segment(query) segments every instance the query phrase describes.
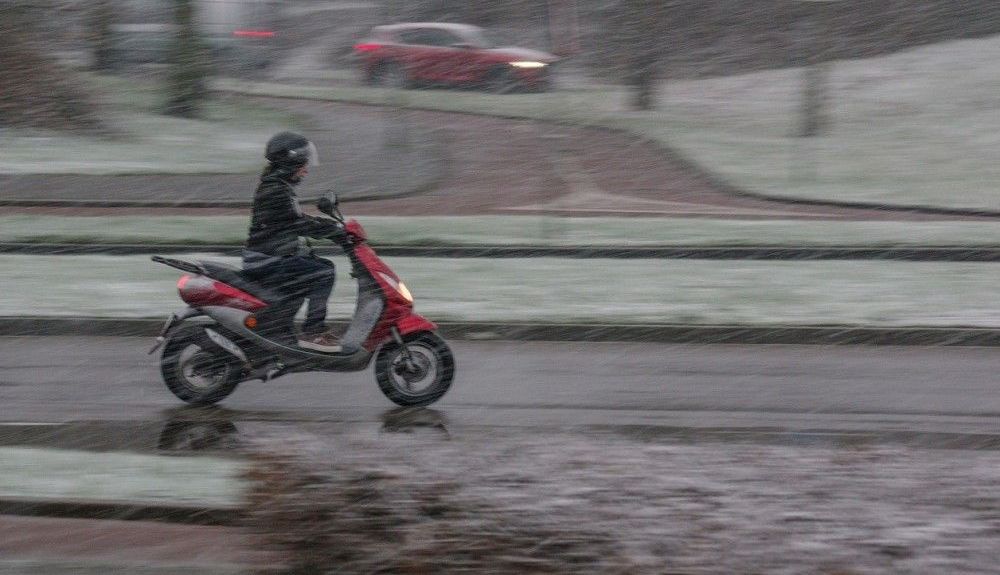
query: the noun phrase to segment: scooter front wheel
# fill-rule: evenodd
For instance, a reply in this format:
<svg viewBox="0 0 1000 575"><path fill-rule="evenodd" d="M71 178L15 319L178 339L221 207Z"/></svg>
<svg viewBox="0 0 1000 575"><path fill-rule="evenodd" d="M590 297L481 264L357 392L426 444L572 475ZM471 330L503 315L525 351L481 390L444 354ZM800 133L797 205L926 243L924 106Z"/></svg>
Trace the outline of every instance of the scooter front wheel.
<svg viewBox="0 0 1000 575"><path fill-rule="evenodd" d="M446 342L436 334L429 331L405 336L403 346L393 342L387 344L380 350L375 365L375 376L381 391L393 402L402 406L425 406L434 403L448 391L454 378L455 368L454 356Z"/></svg>

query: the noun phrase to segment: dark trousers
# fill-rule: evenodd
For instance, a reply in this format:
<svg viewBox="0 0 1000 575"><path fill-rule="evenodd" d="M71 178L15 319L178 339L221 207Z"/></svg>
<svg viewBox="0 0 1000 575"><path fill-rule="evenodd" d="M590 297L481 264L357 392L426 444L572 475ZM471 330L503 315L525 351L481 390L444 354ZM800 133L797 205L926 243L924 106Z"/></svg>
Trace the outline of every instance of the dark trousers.
<svg viewBox="0 0 1000 575"><path fill-rule="evenodd" d="M325 321L327 310L327 302L333 290L336 277L334 263L324 258L300 256L287 256L257 272L265 285L287 295L287 301L291 303L298 302L289 312L294 315L300 305L303 298L308 299L308 305L306 317L302 330L304 335L309 336L316 335L326 330Z"/></svg>

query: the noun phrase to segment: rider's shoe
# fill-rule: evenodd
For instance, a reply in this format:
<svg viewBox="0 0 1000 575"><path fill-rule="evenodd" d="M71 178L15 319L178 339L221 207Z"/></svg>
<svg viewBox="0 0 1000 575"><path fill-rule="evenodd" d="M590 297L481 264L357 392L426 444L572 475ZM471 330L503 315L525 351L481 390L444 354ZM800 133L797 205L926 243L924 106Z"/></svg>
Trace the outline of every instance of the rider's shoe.
<svg viewBox="0 0 1000 575"><path fill-rule="evenodd" d="M343 350L339 340L333 333L328 331L320 334L309 336L303 336L297 341L300 347L309 349L325 353L337 353Z"/></svg>

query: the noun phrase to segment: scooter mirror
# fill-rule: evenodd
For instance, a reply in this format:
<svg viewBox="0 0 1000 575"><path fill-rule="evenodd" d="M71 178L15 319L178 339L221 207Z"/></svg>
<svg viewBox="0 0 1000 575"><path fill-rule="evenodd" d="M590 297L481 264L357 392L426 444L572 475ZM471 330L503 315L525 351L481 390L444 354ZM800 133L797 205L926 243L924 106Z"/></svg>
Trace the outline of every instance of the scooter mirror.
<svg viewBox="0 0 1000 575"><path fill-rule="evenodd" d="M319 198L317 205L319 211L332 217L334 217L339 205L339 200L336 194L331 192L326 194Z"/></svg>

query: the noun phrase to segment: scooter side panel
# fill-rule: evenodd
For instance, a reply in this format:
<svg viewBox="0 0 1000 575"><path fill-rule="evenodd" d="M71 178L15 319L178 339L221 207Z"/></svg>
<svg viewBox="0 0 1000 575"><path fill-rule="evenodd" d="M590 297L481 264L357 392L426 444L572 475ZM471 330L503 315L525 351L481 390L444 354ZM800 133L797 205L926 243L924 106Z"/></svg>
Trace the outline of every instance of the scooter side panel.
<svg viewBox="0 0 1000 575"><path fill-rule="evenodd" d="M363 288L359 293L359 297L352 322L342 337L342 345L359 347L363 346L365 342L377 324L384 310L384 304L382 299L370 296Z"/></svg>
<svg viewBox="0 0 1000 575"><path fill-rule="evenodd" d="M209 306L201 309L209 316L231 331L248 340L258 346L275 354L280 360L289 365L308 364L309 369L324 371L354 371L366 368L373 354L362 347L352 353L342 354L324 354L298 348L289 347L265 338L245 326L244 322L250 313L245 311L223 307Z"/></svg>

